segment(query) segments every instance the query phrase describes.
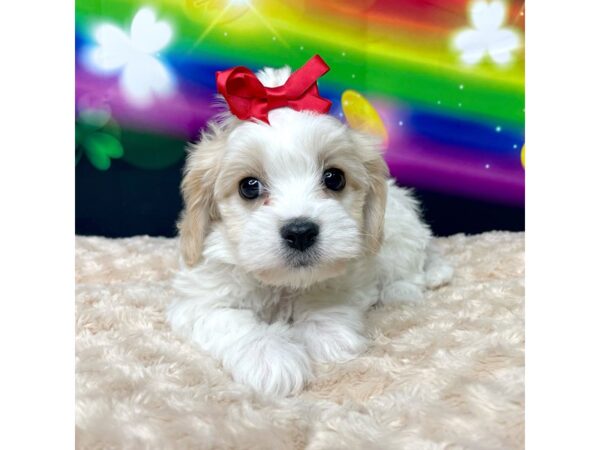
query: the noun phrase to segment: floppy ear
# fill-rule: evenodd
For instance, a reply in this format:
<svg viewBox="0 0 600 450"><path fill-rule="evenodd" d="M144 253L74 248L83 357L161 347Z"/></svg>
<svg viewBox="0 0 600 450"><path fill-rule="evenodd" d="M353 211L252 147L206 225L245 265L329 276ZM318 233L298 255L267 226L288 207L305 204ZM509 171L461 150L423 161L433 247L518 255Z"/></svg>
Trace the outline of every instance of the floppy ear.
<svg viewBox="0 0 600 450"><path fill-rule="evenodd" d="M366 248L369 253L374 254L378 252L383 242L384 236L384 219L387 200L389 169L382 156L382 146L380 141L375 137L362 132L354 131L354 137L358 146L358 150L363 160L363 163L367 171L368 181L368 185L363 212L363 224L365 236L365 242Z"/></svg>
<svg viewBox="0 0 600 450"><path fill-rule="evenodd" d="M225 138L223 131L215 123L209 123L207 130L203 132L199 142L190 147L185 166L183 179L181 185L181 190L184 202L184 209L177 224L180 236L180 249L185 263L191 267L200 261L202 254L204 241L210 229L211 223L219 218L219 213L214 200L214 187L220 168L221 157L224 150Z"/></svg>

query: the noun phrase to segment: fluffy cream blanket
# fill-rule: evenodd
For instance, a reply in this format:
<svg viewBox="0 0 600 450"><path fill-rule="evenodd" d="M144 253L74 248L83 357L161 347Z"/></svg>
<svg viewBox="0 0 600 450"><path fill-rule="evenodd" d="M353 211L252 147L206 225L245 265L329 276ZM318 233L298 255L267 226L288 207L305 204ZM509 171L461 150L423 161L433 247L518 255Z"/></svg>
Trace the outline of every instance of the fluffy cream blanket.
<svg viewBox="0 0 600 450"><path fill-rule="evenodd" d="M451 285L428 293L425 303L375 309L368 315L368 329L372 344L368 352L350 363L318 366L316 380L298 397L278 399L264 398L233 382L214 359L173 335L165 322L164 311L172 296L169 282L176 265L176 243L173 239L141 237L115 240L93 237L78 237L76 243L76 437L78 448L229 449L516 449L524 446L524 233L493 232L475 236L458 235L437 240L457 271Z"/></svg>

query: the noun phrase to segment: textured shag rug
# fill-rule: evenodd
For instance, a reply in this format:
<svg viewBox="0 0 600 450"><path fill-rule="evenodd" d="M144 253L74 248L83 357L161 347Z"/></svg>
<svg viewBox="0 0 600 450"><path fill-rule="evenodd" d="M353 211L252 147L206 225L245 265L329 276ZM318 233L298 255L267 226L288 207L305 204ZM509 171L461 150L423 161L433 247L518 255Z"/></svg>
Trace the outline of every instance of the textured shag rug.
<svg viewBox="0 0 600 450"><path fill-rule="evenodd" d="M176 243L174 239L139 237L115 240L93 237L76 237L76 440L78 448L225 449L516 449L524 446L524 233L493 232L475 236L457 235L437 240L456 270L451 285L429 292L424 303L374 309L368 315L368 329L372 343L368 352L357 359L341 365L318 365L314 382L298 397L275 399L263 397L232 381L215 360L173 335L165 321L164 311L171 298L170 279L177 263Z"/></svg>

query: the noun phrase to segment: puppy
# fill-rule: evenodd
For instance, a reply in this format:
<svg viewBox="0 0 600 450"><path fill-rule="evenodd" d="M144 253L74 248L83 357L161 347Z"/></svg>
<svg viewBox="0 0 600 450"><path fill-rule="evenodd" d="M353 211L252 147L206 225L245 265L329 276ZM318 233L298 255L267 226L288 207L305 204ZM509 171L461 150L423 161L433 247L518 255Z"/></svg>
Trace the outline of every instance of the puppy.
<svg viewBox="0 0 600 450"><path fill-rule="evenodd" d="M393 185L377 139L352 129L331 116L282 106L268 112L268 121L242 120L229 114L209 123L198 143L190 148L181 185L185 206L179 223L182 266L174 281L177 298L168 309L168 319L173 329L222 362L235 380L266 394L287 395L299 392L312 376L311 361L329 363L348 361L365 350L364 315L373 304L420 300L425 288L437 287L451 279L452 271L431 247L431 232L421 220L417 204L408 191ZM283 85L292 74L287 66L278 70L267 68L255 74L263 86L271 88Z"/></svg>

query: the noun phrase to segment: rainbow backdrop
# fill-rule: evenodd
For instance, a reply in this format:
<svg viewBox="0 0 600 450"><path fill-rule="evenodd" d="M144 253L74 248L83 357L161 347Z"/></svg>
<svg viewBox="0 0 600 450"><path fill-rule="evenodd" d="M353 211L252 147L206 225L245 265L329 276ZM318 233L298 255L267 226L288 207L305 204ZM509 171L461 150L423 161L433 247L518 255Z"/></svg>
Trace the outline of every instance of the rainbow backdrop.
<svg viewBox="0 0 600 450"><path fill-rule="evenodd" d="M524 199L524 170L521 164L521 150L524 144L524 23L523 2L506 2L507 12L504 24L521 37L521 45L514 51L512 63L500 67L489 58L469 67L461 62L458 51L452 47L452 39L460 30L471 27L469 16L470 3L465 0L329 0L284 1L266 0L169 0L151 1L129 0L78 0L76 6L76 94L78 99L92 96L109 105L111 116L125 132L135 133L136 139L124 139L124 160L130 155L143 159L145 143L161 138L191 140L214 112L210 107L215 93L214 72L236 65L244 65L256 70L266 65L300 67L312 54L319 53L332 68L319 82L321 93L335 103L331 112L346 121L341 95L349 89L356 91L376 110L384 125L388 136L386 157L393 175L404 185L522 206ZM175 91L143 107L130 103L120 87L118 71L110 75L96 73L85 64L86 50L95 45L94 31L101 23L111 23L128 32L134 15L143 7L151 7L159 20L167 22L174 32L169 44L156 55L168 69L175 81ZM169 164L177 162L183 155L183 146L172 146Z"/></svg>

